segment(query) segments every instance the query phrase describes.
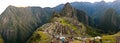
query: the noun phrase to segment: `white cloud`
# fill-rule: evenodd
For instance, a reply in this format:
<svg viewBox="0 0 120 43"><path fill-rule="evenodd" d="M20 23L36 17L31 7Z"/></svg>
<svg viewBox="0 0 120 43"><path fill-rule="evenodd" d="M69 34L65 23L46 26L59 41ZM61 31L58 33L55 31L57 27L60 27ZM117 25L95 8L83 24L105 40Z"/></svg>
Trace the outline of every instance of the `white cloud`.
<svg viewBox="0 0 120 43"><path fill-rule="evenodd" d="M47 7L54 7L58 5L63 3L70 2L79 1L79 2L83 1L88 2L86 1L91 2L93 2L91 3L98 1L102 1L100 0L0 0L0 14L3 12L8 5L12 5L20 7L23 6L34 6ZM105 0L107 2L112 1L114 0Z"/></svg>

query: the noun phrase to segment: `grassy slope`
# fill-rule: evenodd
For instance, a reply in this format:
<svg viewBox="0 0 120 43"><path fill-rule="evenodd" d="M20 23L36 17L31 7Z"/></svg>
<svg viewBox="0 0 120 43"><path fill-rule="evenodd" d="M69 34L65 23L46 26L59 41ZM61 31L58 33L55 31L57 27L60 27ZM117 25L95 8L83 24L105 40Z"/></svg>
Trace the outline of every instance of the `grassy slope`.
<svg viewBox="0 0 120 43"><path fill-rule="evenodd" d="M68 23L67 21L62 18L59 20L61 20L61 24L63 24L63 25L71 27L73 31L75 31L76 34L77 32L77 36L81 36L80 32L77 28L77 27L72 24ZM81 22L82 26L84 26L83 24L82 24ZM82 27L84 28L86 27Z"/></svg>
<svg viewBox="0 0 120 43"><path fill-rule="evenodd" d="M51 38L50 37L49 35L41 31L35 31L31 38L29 39L27 43L49 43Z"/></svg>
<svg viewBox="0 0 120 43"><path fill-rule="evenodd" d="M2 37L0 35L0 43L4 43L4 41Z"/></svg>
<svg viewBox="0 0 120 43"><path fill-rule="evenodd" d="M87 34L94 37L95 36L101 36L103 34L100 34L100 30L97 30L97 29L90 26L86 26L86 30L87 28L86 32Z"/></svg>

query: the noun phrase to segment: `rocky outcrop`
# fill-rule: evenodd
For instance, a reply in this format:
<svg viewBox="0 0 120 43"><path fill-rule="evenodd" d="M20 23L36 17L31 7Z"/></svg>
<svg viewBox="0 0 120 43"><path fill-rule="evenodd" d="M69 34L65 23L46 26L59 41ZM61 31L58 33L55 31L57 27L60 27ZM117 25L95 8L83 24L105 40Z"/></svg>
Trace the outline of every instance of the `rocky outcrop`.
<svg viewBox="0 0 120 43"><path fill-rule="evenodd" d="M63 8L61 12L61 16L69 17L77 19L76 14L77 14L76 9L71 6L70 3L66 3Z"/></svg>
<svg viewBox="0 0 120 43"><path fill-rule="evenodd" d="M76 9L69 4L71 3L66 3L63 8L61 12L61 16L73 18L80 21L81 22L86 23L84 24L88 24L88 15L85 14L87 13L81 10Z"/></svg>

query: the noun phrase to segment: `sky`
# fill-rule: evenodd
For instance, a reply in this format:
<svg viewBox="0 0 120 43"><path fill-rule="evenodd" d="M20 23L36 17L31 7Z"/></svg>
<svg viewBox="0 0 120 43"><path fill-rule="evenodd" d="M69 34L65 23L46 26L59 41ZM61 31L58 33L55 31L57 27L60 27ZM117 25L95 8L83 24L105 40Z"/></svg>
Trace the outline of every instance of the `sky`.
<svg viewBox="0 0 120 43"><path fill-rule="evenodd" d="M0 14L5 10L7 6L12 5L17 7L21 7L32 6L39 6L43 8L46 7L54 7L60 4L63 4L67 2L77 2L75 1L80 2L91 2L92 3L102 1L100 0L0 0ZM115 1L113 0L105 0L103 1L110 2Z"/></svg>

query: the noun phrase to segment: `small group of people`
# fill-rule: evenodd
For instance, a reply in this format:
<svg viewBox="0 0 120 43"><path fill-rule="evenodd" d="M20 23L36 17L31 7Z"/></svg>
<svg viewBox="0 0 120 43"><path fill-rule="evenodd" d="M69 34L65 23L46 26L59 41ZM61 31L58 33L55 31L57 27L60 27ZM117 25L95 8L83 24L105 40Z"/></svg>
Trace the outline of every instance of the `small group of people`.
<svg viewBox="0 0 120 43"><path fill-rule="evenodd" d="M55 37L53 38L51 42L52 43L70 43L74 40L73 39L72 37L65 37L61 36L63 37L57 37L59 38Z"/></svg>

